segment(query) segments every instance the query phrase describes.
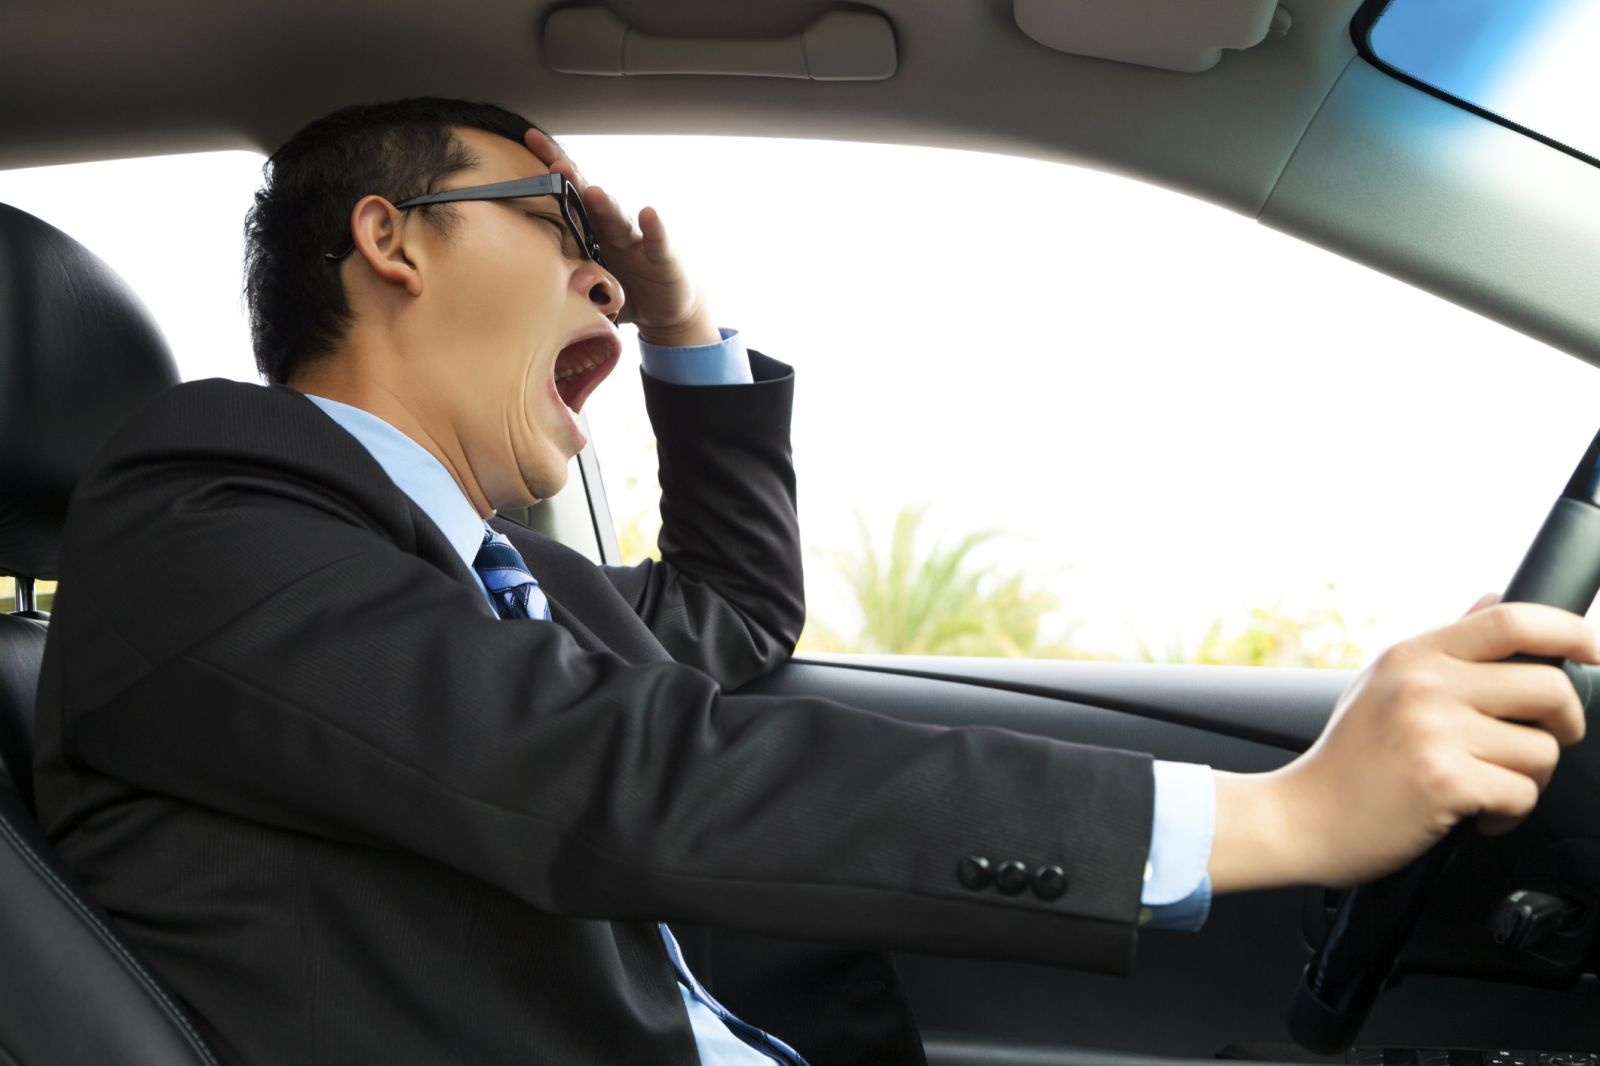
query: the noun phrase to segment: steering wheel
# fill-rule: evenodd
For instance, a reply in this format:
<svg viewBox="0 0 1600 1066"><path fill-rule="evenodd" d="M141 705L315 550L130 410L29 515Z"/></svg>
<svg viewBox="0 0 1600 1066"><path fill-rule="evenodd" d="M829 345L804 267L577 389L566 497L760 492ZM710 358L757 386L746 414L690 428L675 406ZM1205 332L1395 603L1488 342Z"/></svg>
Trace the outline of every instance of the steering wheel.
<svg viewBox="0 0 1600 1066"><path fill-rule="evenodd" d="M1470 829L1463 821L1417 860L1395 872L1348 892L1321 947L1308 965L1289 1012L1288 1025L1292 1037L1309 1051L1333 1055L1350 1048L1396 963L1408 937ZM1538 602L1586 615L1600 588L1600 437L1597 433L1502 596L1502 602ZM1562 660L1516 658L1561 666L1569 675L1586 710L1591 705L1591 676L1580 667Z"/></svg>

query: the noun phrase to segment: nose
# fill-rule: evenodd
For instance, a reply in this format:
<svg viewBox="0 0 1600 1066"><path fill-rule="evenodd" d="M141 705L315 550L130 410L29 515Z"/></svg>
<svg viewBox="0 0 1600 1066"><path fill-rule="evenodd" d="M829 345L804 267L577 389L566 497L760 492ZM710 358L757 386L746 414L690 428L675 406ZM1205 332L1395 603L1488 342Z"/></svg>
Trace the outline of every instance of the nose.
<svg viewBox="0 0 1600 1066"><path fill-rule="evenodd" d="M625 302L625 294L622 286L615 276L595 262L586 260L574 274L572 284L580 291L585 293L587 298L601 313L614 318L620 311Z"/></svg>

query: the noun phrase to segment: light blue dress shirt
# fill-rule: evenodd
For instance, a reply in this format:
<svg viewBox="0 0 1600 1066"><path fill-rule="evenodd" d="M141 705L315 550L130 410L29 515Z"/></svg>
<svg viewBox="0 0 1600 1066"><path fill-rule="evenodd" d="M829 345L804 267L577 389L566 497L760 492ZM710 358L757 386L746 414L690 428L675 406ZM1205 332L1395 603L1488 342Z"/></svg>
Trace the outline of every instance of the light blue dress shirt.
<svg viewBox="0 0 1600 1066"><path fill-rule="evenodd" d="M1214 834L1215 792L1209 767L1156 760L1152 837L1141 898L1141 923L1158 928L1199 929L1207 915L1212 894L1207 869ZM369 411L310 394L308 398L364 446L392 480L439 528L470 570L482 540L485 524L446 468L421 445ZM674 384L710 386L753 382L746 346L737 331L723 329L720 343L694 347L663 348L640 341L641 360L646 375ZM703 1066L769 1066L775 1059L736 1037L713 1012L680 981L680 987Z"/></svg>
<svg viewBox="0 0 1600 1066"><path fill-rule="evenodd" d="M308 398L364 446L392 480L439 528L469 570L483 540L484 522L444 466L422 446L380 418L365 410L310 394ZM771 1066L776 1060L741 1040L680 981L680 989L703 1066ZM480 579L486 602L494 605Z"/></svg>
<svg viewBox="0 0 1600 1066"><path fill-rule="evenodd" d="M752 384L754 379L746 347L738 331L724 328L719 330L722 340L718 343L686 347L660 347L640 340L641 360L645 373L658 380L680 385L717 385Z"/></svg>

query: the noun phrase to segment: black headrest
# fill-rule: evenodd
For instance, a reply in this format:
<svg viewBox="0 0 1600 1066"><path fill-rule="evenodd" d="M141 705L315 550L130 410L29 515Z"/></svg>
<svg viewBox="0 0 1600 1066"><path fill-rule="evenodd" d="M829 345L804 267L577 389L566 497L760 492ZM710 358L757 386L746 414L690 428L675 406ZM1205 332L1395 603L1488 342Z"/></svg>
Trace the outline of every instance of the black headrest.
<svg viewBox="0 0 1600 1066"><path fill-rule="evenodd" d="M66 234L22 211L0 204L0 573L50 579L57 575L60 532L71 490L105 440L126 417L180 379L174 359L148 311L122 280L94 255Z"/></svg>

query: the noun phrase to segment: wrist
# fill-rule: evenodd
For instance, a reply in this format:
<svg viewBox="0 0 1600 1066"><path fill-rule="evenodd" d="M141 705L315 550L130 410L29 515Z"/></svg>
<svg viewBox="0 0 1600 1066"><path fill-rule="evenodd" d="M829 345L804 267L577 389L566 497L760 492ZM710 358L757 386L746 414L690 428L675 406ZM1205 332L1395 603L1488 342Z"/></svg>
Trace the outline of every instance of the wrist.
<svg viewBox="0 0 1600 1066"><path fill-rule="evenodd" d="M1303 844L1310 828L1295 814L1295 781L1282 771L1246 774L1213 771L1216 794L1216 818L1212 850L1207 869L1214 893L1219 894L1309 883L1313 878Z"/></svg>
<svg viewBox="0 0 1600 1066"><path fill-rule="evenodd" d="M639 336L644 342L660 347L695 347L720 343L723 338L708 310L700 309L681 322L663 325L639 325Z"/></svg>

